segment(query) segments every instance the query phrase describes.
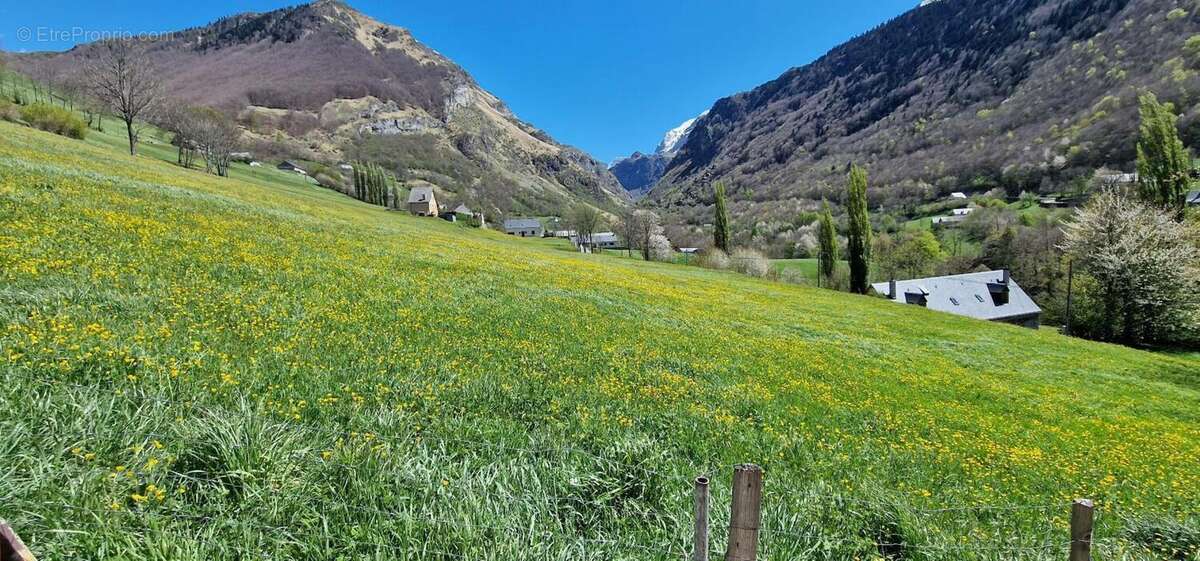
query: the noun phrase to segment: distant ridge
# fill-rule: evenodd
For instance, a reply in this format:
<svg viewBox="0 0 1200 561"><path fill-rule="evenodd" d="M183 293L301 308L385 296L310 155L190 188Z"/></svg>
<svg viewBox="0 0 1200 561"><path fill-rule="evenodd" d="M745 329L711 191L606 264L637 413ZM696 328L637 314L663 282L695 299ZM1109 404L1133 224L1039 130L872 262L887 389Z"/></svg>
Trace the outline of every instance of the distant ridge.
<svg viewBox="0 0 1200 561"><path fill-rule="evenodd" d="M789 220L800 209L813 208L823 198L840 200L846 166L852 162L869 167L872 204L895 208L953 192L1002 188L1014 197L1022 191L1047 192L1090 177L1097 168L1132 169L1138 93L1150 89L1182 109L1181 127L1186 145L1200 145L1200 114L1194 101L1200 86L1200 53L1194 38L1200 30L1200 12L1193 3L1173 0L944 0L927 3L837 48L809 65L792 69L753 90L718 100L692 130L649 197L656 206L671 209L693 224L703 224L713 181L724 181L730 187L737 214L747 220Z"/></svg>
<svg viewBox="0 0 1200 561"><path fill-rule="evenodd" d="M238 114L253 142L266 143L278 134L286 135L311 158L342 159L352 147L357 155L377 155L411 180L427 183L454 198L470 201L495 213L522 212L554 213L582 200L602 208L620 208L630 199L604 165L579 150L559 144L544 132L518 119L500 99L480 87L464 69L415 39L406 29L379 22L336 0L320 1L264 13L245 13L224 17L210 24L170 34L149 46L153 61L162 72L170 96L187 102L221 108ZM47 64L66 74L76 72L96 45L83 45L63 54L41 54L22 57L23 65Z"/></svg>

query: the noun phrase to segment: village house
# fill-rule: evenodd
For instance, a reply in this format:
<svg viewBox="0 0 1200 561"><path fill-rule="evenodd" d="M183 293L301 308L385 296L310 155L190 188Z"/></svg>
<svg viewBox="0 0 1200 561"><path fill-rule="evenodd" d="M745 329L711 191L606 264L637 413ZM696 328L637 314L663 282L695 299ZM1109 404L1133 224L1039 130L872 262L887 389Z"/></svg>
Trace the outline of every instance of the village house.
<svg viewBox="0 0 1200 561"><path fill-rule="evenodd" d="M894 281L872 284L873 291L896 303L922 306L934 310L979 319L1013 324L1035 329L1039 327L1041 310L1011 277L1007 270L1002 270L900 281Z"/></svg>
<svg viewBox="0 0 1200 561"><path fill-rule="evenodd" d="M414 187L410 191L407 203L409 212L415 216L436 217L439 215L439 208L433 188L427 187Z"/></svg>
<svg viewBox="0 0 1200 561"><path fill-rule="evenodd" d="M1200 206L1200 190L1197 190L1188 192L1185 196L1185 206Z"/></svg>
<svg viewBox="0 0 1200 561"><path fill-rule="evenodd" d="M507 234L522 237L542 237L546 231L540 220L533 218L516 218L505 220L503 224L504 229Z"/></svg>
<svg viewBox="0 0 1200 561"><path fill-rule="evenodd" d="M950 194L950 198L952 199L956 199L965 200L968 198L966 194L962 192L954 192Z"/></svg>

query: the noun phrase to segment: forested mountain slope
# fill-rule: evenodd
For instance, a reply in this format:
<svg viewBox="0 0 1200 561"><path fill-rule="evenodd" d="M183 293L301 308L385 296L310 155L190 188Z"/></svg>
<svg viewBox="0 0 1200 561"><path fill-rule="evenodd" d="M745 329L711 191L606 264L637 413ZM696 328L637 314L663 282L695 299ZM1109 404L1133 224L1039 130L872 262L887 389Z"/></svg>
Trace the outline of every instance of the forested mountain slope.
<svg viewBox="0 0 1200 561"><path fill-rule="evenodd" d="M722 99L700 120L650 196L657 205L700 219L714 180L727 181L739 214L760 217L793 212L803 204L780 205L779 200L840 198L848 163L864 164L872 174L871 205L896 205L955 192L1005 187L1011 193L1056 189L1103 166L1130 170L1137 122L1136 96L1147 89L1178 105L1185 142L1193 145L1200 141L1200 113L1195 102L1200 91L1200 3L1192 0L945 0L921 6L754 90Z"/></svg>

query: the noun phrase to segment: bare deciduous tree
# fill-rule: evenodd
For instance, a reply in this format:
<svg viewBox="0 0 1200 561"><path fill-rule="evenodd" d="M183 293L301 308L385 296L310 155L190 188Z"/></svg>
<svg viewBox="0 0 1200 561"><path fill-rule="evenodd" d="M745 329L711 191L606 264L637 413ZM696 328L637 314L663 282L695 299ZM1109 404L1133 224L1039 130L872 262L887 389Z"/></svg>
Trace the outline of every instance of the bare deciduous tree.
<svg viewBox="0 0 1200 561"><path fill-rule="evenodd" d="M181 103L173 101L167 101L154 111L151 121L157 126L173 135L172 142L177 148L177 163L186 168L191 168L197 148L195 125L196 124L195 109Z"/></svg>
<svg viewBox="0 0 1200 561"><path fill-rule="evenodd" d="M88 77L96 96L112 109L126 125L128 136L130 155L136 155L137 133L134 124L136 120L145 116L158 101L161 94L161 85L157 75L145 53L144 46L129 40L107 41L99 46L99 54L91 61L87 68Z"/></svg>
<svg viewBox="0 0 1200 561"><path fill-rule="evenodd" d="M236 148L241 132L233 120L220 112L210 109L203 109L198 112L199 119L195 131L197 144L205 160L207 171L222 177L227 177L232 153Z"/></svg>
<svg viewBox="0 0 1200 561"><path fill-rule="evenodd" d="M149 115L148 119L157 126L173 134L172 142L177 148L177 163L183 167L191 168L197 153L205 160L206 171L223 177L227 176L233 153L236 149L241 136L241 130L233 119L221 111L205 107L193 107L179 102L169 101L164 103Z"/></svg>
<svg viewBox="0 0 1200 561"><path fill-rule="evenodd" d="M599 228L603 218L599 210L587 204L580 204L572 209L568 218L568 223L571 229L575 230L576 239L578 244L582 247L590 247L592 243L594 235Z"/></svg>
<svg viewBox="0 0 1200 561"><path fill-rule="evenodd" d="M662 236L664 231L661 225L661 221L658 215L648 210L636 210L628 217L625 229L631 236L627 241L632 248L640 250L645 260L651 260L652 240L655 236Z"/></svg>

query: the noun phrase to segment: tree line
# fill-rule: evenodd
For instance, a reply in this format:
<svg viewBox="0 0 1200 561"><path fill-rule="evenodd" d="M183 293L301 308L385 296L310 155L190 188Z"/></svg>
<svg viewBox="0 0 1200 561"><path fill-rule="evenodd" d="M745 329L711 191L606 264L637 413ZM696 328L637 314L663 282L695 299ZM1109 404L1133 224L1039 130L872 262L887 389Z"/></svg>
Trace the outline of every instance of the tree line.
<svg viewBox="0 0 1200 561"><path fill-rule="evenodd" d="M887 215L875 217L869 213L867 197L868 175L864 168L851 164L847 171L841 219L836 221L828 201L823 201L819 211L804 218L813 225L820 283L866 295L872 277L882 280L971 272L980 268L1008 270L1044 309L1045 317L1075 335L1133 345L1198 346L1200 337L1200 215L1187 210L1185 200L1194 178L1193 157L1181 141L1174 107L1160 102L1152 93L1144 93L1139 100L1141 122L1136 142L1138 179L1132 187L1105 183L1095 188L1086 204L1076 211L1035 209L1039 198L1025 193L1016 203L1009 204L1002 193L974 198L972 212L953 229L901 228ZM728 253L732 236L725 185L715 183L712 249ZM848 277L840 279L839 260L847 261Z"/></svg>
<svg viewBox="0 0 1200 561"><path fill-rule="evenodd" d="M18 88L17 80L7 74L5 62L0 58L0 93L15 104L32 108L61 105L62 109L55 112L44 109L22 111L24 120L45 130L74 130L69 123L37 123L38 120L75 121L75 110L83 115L84 128L104 132L104 115L115 115L124 126L129 154L136 156L144 124L152 124L172 134L172 143L177 149L177 162L184 167L192 168L199 157L204 162L206 171L222 177L227 177L232 157L240 142L241 131L232 116L212 108L191 106L166 97L160 75L147 54L145 42L129 39L105 41L92 45L78 71L65 76L51 61L36 66L28 83L33 99L27 99Z"/></svg>

